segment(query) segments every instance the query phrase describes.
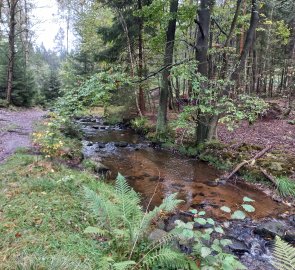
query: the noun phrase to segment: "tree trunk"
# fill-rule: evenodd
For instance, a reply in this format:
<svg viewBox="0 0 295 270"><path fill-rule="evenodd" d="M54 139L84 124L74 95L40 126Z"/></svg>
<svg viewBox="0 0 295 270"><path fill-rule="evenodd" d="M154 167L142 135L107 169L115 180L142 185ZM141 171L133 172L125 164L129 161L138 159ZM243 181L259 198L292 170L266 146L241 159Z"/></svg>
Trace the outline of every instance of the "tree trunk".
<svg viewBox="0 0 295 270"><path fill-rule="evenodd" d="M227 53L226 51L231 39L234 32L235 26L236 28L237 21L239 14L241 6L242 0L237 0L236 8L234 17L231 23L231 27L228 35L227 36L226 40L223 47L224 49L223 55L222 57L222 61L221 78L224 79L225 79L227 72L228 62L228 58Z"/></svg>
<svg viewBox="0 0 295 270"><path fill-rule="evenodd" d="M259 19L258 5L257 0L252 0L252 8L251 15L250 24L249 28L247 32L246 38L237 67L231 75L231 80L236 81L237 81L238 78L240 73L243 69L245 65L246 59L250 49L253 43L256 29L257 25L258 25Z"/></svg>
<svg viewBox="0 0 295 270"><path fill-rule="evenodd" d="M9 0L7 1L9 8L9 27L8 48L8 65L7 80L6 99L9 105L10 103L11 105L11 99L13 87L13 77L15 57L15 34L16 18L15 20L16 10L18 0Z"/></svg>
<svg viewBox="0 0 295 270"><path fill-rule="evenodd" d="M138 76L141 81L143 74L143 21L142 17L138 17L139 30L138 37L138 48L139 52L138 69ZM139 86L138 101L140 110L143 115L144 113L146 108L145 107L145 102L144 91L142 83L140 83ZM142 10L142 0L138 0L138 9L139 11Z"/></svg>
<svg viewBox="0 0 295 270"><path fill-rule="evenodd" d="M176 14L178 10L178 0L170 0L170 13L172 17L168 24L168 27L166 33L166 44L165 49L164 64L167 68L163 69L162 76L160 94L157 123L157 133L159 134L165 132L166 128L167 118L167 108L168 104L169 88L171 87L170 78L170 74L171 66L173 63L173 53L175 37L176 27Z"/></svg>
<svg viewBox="0 0 295 270"><path fill-rule="evenodd" d="M213 5L213 1L209 0L201 0L199 8L197 12L198 14L198 19L196 22L199 27L197 38L196 51L196 60L198 64L198 72L204 77L208 78L208 57L209 35L210 23L211 13L211 9ZM213 139L209 137L213 135L212 129L214 129L213 125L214 125L213 121L214 117L209 114L203 113L199 110L198 114L196 126L196 144L198 145L208 140ZM203 88L207 88L207 83L204 83Z"/></svg>

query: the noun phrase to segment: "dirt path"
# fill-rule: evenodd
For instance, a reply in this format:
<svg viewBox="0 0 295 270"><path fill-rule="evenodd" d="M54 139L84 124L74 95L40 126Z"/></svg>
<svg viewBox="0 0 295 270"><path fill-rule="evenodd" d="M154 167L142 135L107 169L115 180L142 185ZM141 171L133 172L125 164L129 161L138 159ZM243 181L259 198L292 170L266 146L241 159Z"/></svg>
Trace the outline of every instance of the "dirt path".
<svg viewBox="0 0 295 270"><path fill-rule="evenodd" d="M30 136L33 130L34 124L36 121L40 120L43 115L45 115L45 112L39 109L33 108L35 109L22 109L17 111L13 111L5 109L0 109L0 163L4 161L8 156L14 153L17 148L22 147L27 147L31 145L31 140Z"/></svg>

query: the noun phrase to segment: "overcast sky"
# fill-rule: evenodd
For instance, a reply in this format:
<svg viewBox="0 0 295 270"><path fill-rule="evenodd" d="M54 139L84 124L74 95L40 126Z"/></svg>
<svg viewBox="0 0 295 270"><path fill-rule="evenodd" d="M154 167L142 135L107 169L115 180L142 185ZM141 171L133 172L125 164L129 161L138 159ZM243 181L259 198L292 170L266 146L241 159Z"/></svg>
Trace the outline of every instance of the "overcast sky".
<svg viewBox="0 0 295 270"><path fill-rule="evenodd" d="M41 44L43 42L44 46L48 49L54 47L54 39L60 27L64 27L64 22L58 19L58 15L57 17L58 12L57 5L55 0L33 0L36 7L33 12L32 24L34 25L33 30L36 36L35 40L37 44Z"/></svg>

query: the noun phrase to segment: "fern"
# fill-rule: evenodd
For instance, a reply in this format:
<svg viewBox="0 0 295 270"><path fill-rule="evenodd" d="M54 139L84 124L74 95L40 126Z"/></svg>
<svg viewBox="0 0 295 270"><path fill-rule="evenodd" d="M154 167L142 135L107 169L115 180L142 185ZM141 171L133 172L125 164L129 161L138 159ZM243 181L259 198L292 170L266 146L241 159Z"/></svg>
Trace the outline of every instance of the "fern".
<svg viewBox="0 0 295 270"><path fill-rule="evenodd" d="M113 205L108 199L101 195L99 195L95 192L85 187L84 186L84 190L86 201L88 202L91 209L96 215L100 216L103 220L101 220L104 226L108 228L111 231L113 227L117 226L117 225L119 221L120 214L119 209L113 206Z"/></svg>
<svg viewBox="0 0 295 270"><path fill-rule="evenodd" d="M143 266L144 264L147 268L151 266L155 266L159 267L160 266L167 270L178 269L190 269L188 270L198 269L195 263L187 258L185 255L179 252L173 250L167 247L164 247L146 256L146 257L143 261Z"/></svg>
<svg viewBox="0 0 295 270"><path fill-rule="evenodd" d="M136 265L136 262L132 261L124 261L122 262L121 262L113 264L113 269L116 270L127 270L132 268L132 266Z"/></svg>
<svg viewBox="0 0 295 270"><path fill-rule="evenodd" d="M140 205L140 197L128 184L124 177L119 174L116 180L115 188L110 187L108 191L108 186L102 183L101 186L96 186L97 192L84 187L86 200L93 212L97 215L99 226L86 228L85 233L97 234L108 238L108 245L104 246L106 254L112 253L112 257L103 257L100 264L100 269L124 270L133 269L148 269L155 266L162 266L166 269L195 269L191 266L192 262L183 254L174 250L169 249L165 246L175 239L175 235L171 233L155 242L147 243L147 237L152 221L156 219L164 212L170 212L176 209L181 201L176 199L177 194L173 194L167 197L160 206L156 207L150 212L144 213Z"/></svg>
<svg viewBox="0 0 295 270"><path fill-rule="evenodd" d="M150 226L152 221L158 217L162 212L169 212L167 213L174 211L177 207L182 201L183 200L178 200L176 199L177 193L173 193L175 194L172 194L163 200L162 204L158 207L156 207L151 211L145 215L142 225L140 229L144 231Z"/></svg>
<svg viewBox="0 0 295 270"><path fill-rule="evenodd" d="M273 266L279 270L295 270L295 248L290 245L276 236L275 243L275 245L273 253L273 260L272 262Z"/></svg>

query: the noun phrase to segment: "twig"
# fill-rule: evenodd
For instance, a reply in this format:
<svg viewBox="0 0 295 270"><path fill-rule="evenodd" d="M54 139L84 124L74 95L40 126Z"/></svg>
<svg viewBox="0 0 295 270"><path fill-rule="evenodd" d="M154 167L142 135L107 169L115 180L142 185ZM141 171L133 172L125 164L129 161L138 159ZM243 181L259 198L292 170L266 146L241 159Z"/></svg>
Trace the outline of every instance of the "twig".
<svg viewBox="0 0 295 270"><path fill-rule="evenodd" d="M267 173L267 171L261 168L260 169L260 170L266 178L270 180L275 186L277 186L277 182L275 178L271 175Z"/></svg>

